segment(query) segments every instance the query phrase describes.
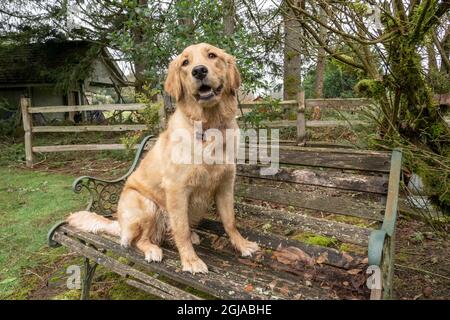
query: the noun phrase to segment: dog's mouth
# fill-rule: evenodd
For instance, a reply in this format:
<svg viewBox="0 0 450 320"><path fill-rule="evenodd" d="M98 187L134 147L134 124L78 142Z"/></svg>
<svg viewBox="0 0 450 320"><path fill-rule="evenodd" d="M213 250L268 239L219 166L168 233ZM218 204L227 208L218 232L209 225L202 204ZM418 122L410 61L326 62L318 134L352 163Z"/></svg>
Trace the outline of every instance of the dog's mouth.
<svg viewBox="0 0 450 320"><path fill-rule="evenodd" d="M215 89L208 85L202 84L198 90L196 95L195 96L197 100L202 100L204 101L209 100L216 96L218 96L221 92L223 88L223 85L221 85Z"/></svg>

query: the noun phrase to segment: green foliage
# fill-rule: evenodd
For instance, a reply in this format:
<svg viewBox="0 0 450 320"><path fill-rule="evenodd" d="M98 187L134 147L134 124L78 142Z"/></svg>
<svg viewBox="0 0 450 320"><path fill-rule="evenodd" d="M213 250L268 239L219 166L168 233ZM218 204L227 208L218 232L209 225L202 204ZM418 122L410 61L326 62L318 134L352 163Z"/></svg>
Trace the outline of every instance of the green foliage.
<svg viewBox="0 0 450 320"><path fill-rule="evenodd" d="M143 65L146 83L155 88L162 89L162 84L165 77L165 68L173 57L180 53L182 49L194 43L207 42L220 47L237 57L245 88L249 90L266 85L262 82L263 74L263 60L268 56L263 56L261 52L268 52L260 40L263 35L238 22L232 36L224 36L222 4L218 1L182 0L163 7L159 1L149 2L148 7L136 7L136 3L132 1L126 1L123 5L128 15L123 23L126 28L119 28L108 35L110 42L122 50L131 61L136 61ZM139 32L140 37L136 37L135 32ZM189 20L193 23L180 23Z"/></svg>
<svg viewBox="0 0 450 320"><path fill-rule="evenodd" d="M0 136L8 136L15 135L21 123L20 122L21 117L20 110L16 107L11 107L8 102L4 99L0 99Z"/></svg>
<svg viewBox="0 0 450 320"><path fill-rule="evenodd" d="M326 62L324 77L324 89L323 96L326 98L333 98L337 97L346 98L350 98L354 96L354 92L353 89L360 76L358 72L354 69L349 67L334 59L328 59ZM307 73L303 82L303 86L305 91L305 96L307 99L315 97L314 89L316 78L316 71L314 66Z"/></svg>
<svg viewBox="0 0 450 320"><path fill-rule="evenodd" d="M263 99L263 104L259 104L252 107L251 111L244 114L243 117L244 125L247 127L260 128L263 121L270 121L279 120L283 119L284 114L280 99L274 99L268 96Z"/></svg>
<svg viewBox="0 0 450 320"><path fill-rule="evenodd" d="M355 91L358 95L370 98L377 98L383 95L385 91L385 88L382 82L377 80L371 79L363 79L357 83L354 89Z"/></svg>

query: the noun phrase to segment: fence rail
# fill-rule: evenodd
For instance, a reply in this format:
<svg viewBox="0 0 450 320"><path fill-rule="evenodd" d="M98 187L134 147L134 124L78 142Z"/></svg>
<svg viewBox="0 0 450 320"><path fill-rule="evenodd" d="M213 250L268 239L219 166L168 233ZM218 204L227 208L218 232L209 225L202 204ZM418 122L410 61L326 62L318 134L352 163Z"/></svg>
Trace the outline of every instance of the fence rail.
<svg viewBox="0 0 450 320"><path fill-rule="evenodd" d="M28 113L46 113L65 112L88 111L133 111L146 109L144 104L102 104L100 105L87 105L65 106L55 106L33 107L28 107Z"/></svg>
<svg viewBox="0 0 450 320"><path fill-rule="evenodd" d="M20 103L25 135L24 136L26 160L26 164L29 168L33 166L34 158L34 153L45 152L80 151L113 150L123 150L127 147L122 144L99 144L67 145L33 146L33 133L56 132L64 133L71 132L112 132L135 131L145 130L147 126L143 124L96 125L62 126L33 126L32 118L32 114L41 113L46 113L84 111L136 111L145 109L145 104L115 104L93 105L71 106L57 106L31 107L31 98L21 97Z"/></svg>
<svg viewBox="0 0 450 320"><path fill-rule="evenodd" d="M145 104L108 104L96 105L31 107L31 99L22 96L21 101L21 107L25 137L25 143L26 163L28 167L33 167L34 153L45 152L82 151L111 150L124 150L127 146L120 144L89 144L67 145L37 146L32 146L33 134L37 133L74 132L109 132L140 131L148 128L143 124L94 125L62 126L33 126L32 119L32 114L41 113L99 111L138 111L146 108ZM306 127L323 127L346 126L365 123L361 121L306 121L305 114L306 108L312 108L317 106L321 108L344 108L353 109L363 107L372 104L372 100L355 98L349 99L305 99L304 92L300 92L297 96L297 100L288 100L280 101L279 104L283 106L295 108L297 115L297 119L293 121L285 120L267 122L263 122L263 125L276 128L293 127L297 127L297 133L296 144L303 146L306 144ZM268 103L264 101L240 102L240 107L244 109L252 108L258 105L263 105Z"/></svg>
<svg viewBox="0 0 450 320"><path fill-rule="evenodd" d="M297 127L297 137L296 141L298 145L303 146L306 144L306 128L309 127L316 128L331 127L361 125L366 125L365 121L355 120L344 120L340 121L336 120L315 120L307 121L305 115L306 108L312 108L316 107L325 108L334 108L355 110L354 109L366 107L373 104L373 100L362 98L352 98L344 99L340 98L314 99L305 99L304 91L297 94L297 100L290 100L280 101L279 104L283 106L291 106L296 108L297 116L297 120L288 120L264 121L260 124L272 128L278 128ZM254 101L250 102L243 102L239 104L242 109L251 109L258 105L263 105L269 103L266 101Z"/></svg>
<svg viewBox="0 0 450 320"><path fill-rule="evenodd" d="M361 98L322 98L320 99L305 99L304 103L306 108L312 108L317 106L321 108L344 108L351 109L365 107L374 103L371 99ZM251 108L257 105L268 104L264 101L252 101L250 102L241 102L240 105L243 109ZM285 100L278 103L283 106L290 105L297 105L299 100Z"/></svg>

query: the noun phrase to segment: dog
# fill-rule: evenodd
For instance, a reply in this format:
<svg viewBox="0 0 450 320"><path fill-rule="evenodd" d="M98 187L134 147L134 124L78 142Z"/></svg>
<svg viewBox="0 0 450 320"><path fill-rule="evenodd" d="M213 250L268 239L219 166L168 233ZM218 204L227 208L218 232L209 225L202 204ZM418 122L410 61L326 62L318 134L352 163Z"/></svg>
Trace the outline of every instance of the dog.
<svg viewBox="0 0 450 320"><path fill-rule="evenodd" d="M130 175L125 184L119 200L117 212L118 220L114 221L91 212L83 211L71 214L67 219L68 224L86 232L98 233L103 232L118 236L123 247L134 245L143 253L147 262L158 262L162 260L161 242L170 234L178 250L183 271L194 273L208 273L208 267L196 254L193 245L200 242L199 236L191 230L206 214L209 206L214 203L225 229L233 246L244 256L250 256L259 249L257 244L246 239L237 231L234 210L234 187L236 167L235 162L204 164L181 164L171 160L176 148L180 148L180 142L174 143L173 134L181 129L193 136L204 150L212 142L204 140L203 134L196 131L196 123L201 123L203 128L219 130L222 134L226 130L239 130L235 117L237 110L236 90L240 87L241 81L235 58L223 50L206 43L200 43L188 47L169 64L168 73L164 86L166 92L177 100L176 110L169 120L166 130L161 133L153 147L142 160L137 169ZM181 145L189 150L193 150L192 146ZM231 142L224 140L222 148Z"/></svg>

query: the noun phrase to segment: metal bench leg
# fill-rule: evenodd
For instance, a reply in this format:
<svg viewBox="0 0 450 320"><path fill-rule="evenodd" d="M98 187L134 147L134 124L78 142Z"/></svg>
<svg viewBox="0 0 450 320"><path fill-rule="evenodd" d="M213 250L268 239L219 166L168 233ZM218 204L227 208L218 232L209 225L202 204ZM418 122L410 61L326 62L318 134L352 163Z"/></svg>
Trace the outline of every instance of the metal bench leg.
<svg viewBox="0 0 450 320"><path fill-rule="evenodd" d="M90 261L88 258L84 258L84 276L82 284L81 299L82 300L89 300L89 297L90 289L93 277L98 264L96 262L90 263Z"/></svg>

